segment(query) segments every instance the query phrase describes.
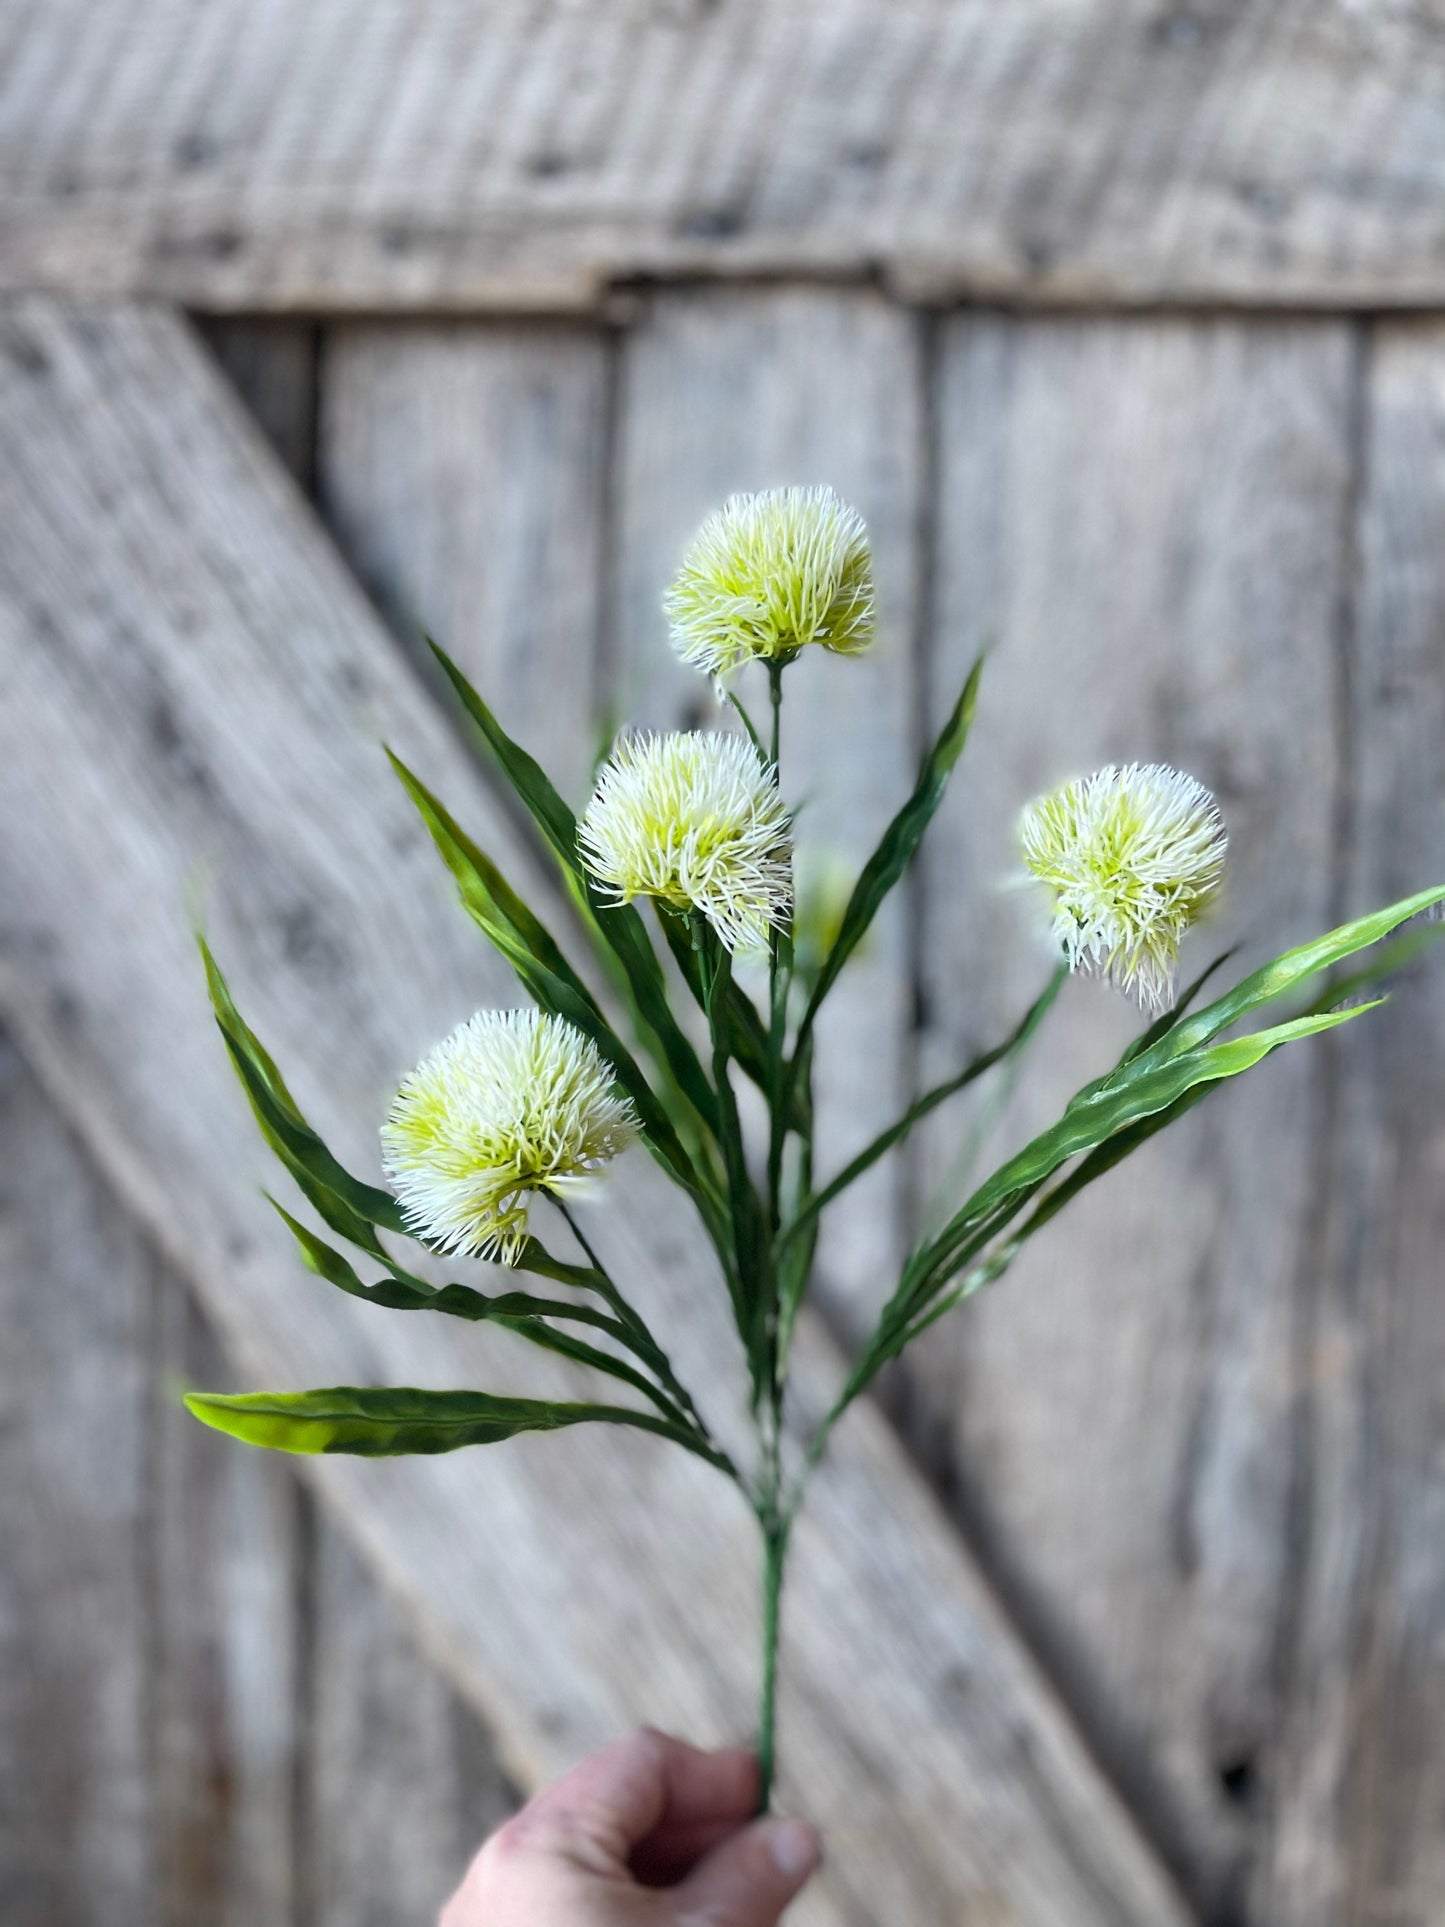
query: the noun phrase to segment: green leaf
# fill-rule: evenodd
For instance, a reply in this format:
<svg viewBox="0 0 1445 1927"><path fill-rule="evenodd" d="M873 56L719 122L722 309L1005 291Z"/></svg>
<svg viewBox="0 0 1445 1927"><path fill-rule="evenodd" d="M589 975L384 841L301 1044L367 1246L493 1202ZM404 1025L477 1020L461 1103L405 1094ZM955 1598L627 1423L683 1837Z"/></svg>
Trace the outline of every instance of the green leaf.
<svg viewBox="0 0 1445 1927"><path fill-rule="evenodd" d="M589 934L612 954L620 968L621 979L640 1027L653 1040L674 1082L710 1130L717 1130L714 1097L695 1051L679 1027L667 1001L665 979L641 918L633 907L608 903L598 894L579 856L576 817L535 760L508 735L467 678L435 642L429 643L467 713L483 734L510 786L557 857Z"/></svg>
<svg viewBox="0 0 1445 1927"><path fill-rule="evenodd" d="M1216 956L1177 996L1171 1006L1132 1041L1119 1060L1116 1070L1128 1064L1167 1035L1181 1020L1196 1000L1203 987L1236 952L1239 946L1232 946Z"/></svg>
<svg viewBox="0 0 1445 1927"><path fill-rule="evenodd" d="M731 1060L767 1095L770 1079L769 1038L763 1019L755 1004L734 978L729 977L721 1007L726 1025ZM700 1010L707 1011L699 953L695 948L686 919L659 905L659 923L685 983ZM791 1096L790 1128L800 1132L804 1127L804 1111L795 1094Z"/></svg>
<svg viewBox="0 0 1445 1927"><path fill-rule="evenodd" d="M363 1249L382 1255L374 1227L409 1236L398 1203L388 1192L357 1179L344 1169L304 1118L272 1058L241 1017L222 972L204 939L198 939L216 1020L265 1139L331 1229Z"/></svg>
<svg viewBox="0 0 1445 1927"><path fill-rule="evenodd" d="M725 1470L719 1456L686 1431L651 1413L590 1403L556 1403L498 1396L471 1390L435 1391L406 1388L337 1387L293 1393L262 1392L234 1395L195 1392L185 1395L185 1407L203 1424L247 1443L299 1454L341 1453L368 1456L425 1455L452 1451L468 1445L496 1443L526 1432L552 1431L591 1421L628 1426L668 1438Z"/></svg>
<svg viewBox="0 0 1445 1927"><path fill-rule="evenodd" d="M1445 900L1445 886L1437 886L1341 926L1277 958L1249 975L1212 1005L1175 1025L1127 1066L1128 1075L1144 1064L1163 1063L1194 1050L1242 1018L1348 957L1386 937L1406 921Z"/></svg>
<svg viewBox="0 0 1445 1927"><path fill-rule="evenodd" d="M465 906L516 972L528 992L543 1010L567 1020L592 1040L635 1107L646 1142L666 1168L696 1196L702 1196L704 1185L666 1110L633 1057L605 1019L598 1006L545 929L506 882L495 865L468 839L437 799L393 755L392 762L453 874L462 882Z"/></svg>
<svg viewBox="0 0 1445 1927"><path fill-rule="evenodd" d="M667 1393L623 1360L556 1329L545 1320L562 1319L596 1328L636 1355L640 1355L637 1340L625 1324L591 1307L514 1292L493 1296L457 1283L436 1288L405 1273L394 1272L370 1285L363 1281L348 1260L301 1224L274 1199L269 1200L295 1237L307 1268L345 1293L388 1309L432 1311L477 1322L493 1323L540 1347L607 1374L641 1392L675 1422L687 1427L689 1421Z"/></svg>
<svg viewBox="0 0 1445 1927"><path fill-rule="evenodd" d="M784 1233L784 1245L805 1230L837 1196L883 1156L935 1108L1002 1061L1027 1045L1041 1024L1069 972L1061 965L1010 1036L917 1100L903 1116L871 1142L802 1209Z"/></svg>
<svg viewBox="0 0 1445 1927"><path fill-rule="evenodd" d="M510 737L462 671L433 639L427 638L429 646L455 692L467 716L480 730L509 784L564 866L580 876L582 869L576 841L576 822L573 813L534 758Z"/></svg>
<svg viewBox="0 0 1445 1927"><path fill-rule="evenodd" d="M903 875L943 797L951 773L964 747L972 722L983 664L982 656L975 663L954 710L924 764L912 795L893 819L859 877L842 919L842 924L820 972L800 1027L800 1039L810 1031L818 1010L843 967L870 926L879 907Z"/></svg>
<svg viewBox="0 0 1445 1927"><path fill-rule="evenodd" d="M464 907L496 947L512 961L518 954L548 970L601 1015L599 1006L548 930L506 880L497 866L466 834L426 785L387 747L388 759L422 818L458 888Z"/></svg>
<svg viewBox="0 0 1445 1927"><path fill-rule="evenodd" d="M960 1250L969 1248L968 1232L1016 1200L1022 1202L1071 1157L1091 1150L1142 1119L1166 1110L1198 1086L1235 1076L1255 1065L1281 1045L1334 1028L1376 1006L1370 1005L1298 1018L1263 1031L1151 1064L1148 1052L1087 1098L1075 1097L1058 1123L1037 1136L986 1181L906 1269L907 1292L901 1286L884 1317L914 1310L935 1285L957 1268Z"/></svg>

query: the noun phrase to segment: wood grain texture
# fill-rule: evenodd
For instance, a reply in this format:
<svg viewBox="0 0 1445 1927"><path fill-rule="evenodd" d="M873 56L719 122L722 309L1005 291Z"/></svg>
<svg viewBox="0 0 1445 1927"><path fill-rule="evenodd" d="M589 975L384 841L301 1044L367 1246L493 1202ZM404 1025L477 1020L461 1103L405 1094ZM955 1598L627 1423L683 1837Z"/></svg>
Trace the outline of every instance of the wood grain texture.
<svg viewBox="0 0 1445 1927"><path fill-rule="evenodd" d="M0 1038L0 1167L0 1299L5 1337L0 1353L0 1914L15 1927L90 1927L159 1919L149 1748L147 1585L141 1533L148 1515L147 1346L153 1267L142 1239L113 1225L106 1197L6 1039Z"/></svg>
<svg viewBox="0 0 1445 1927"><path fill-rule="evenodd" d="M308 1763L302 1810L306 1841L305 1921L309 1927L381 1927L434 1921L481 1840L516 1807L516 1796L498 1767L479 1724L420 1651L396 1602L382 1592L338 1531L329 1527L319 1537L311 1597L316 1626L309 1650Z"/></svg>
<svg viewBox="0 0 1445 1927"><path fill-rule="evenodd" d="M924 468L919 336L914 321L876 296L802 291L663 295L625 342L618 403L614 708L619 717L653 727L728 726L735 719L715 701L706 679L671 653L660 599L696 526L734 490L827 482L863 513L871 528L879 602L879 640L868 656L847 660L809 649L784 677L782 787L796 811L800 901L826 892L839 915L854 877L911 787L915 772L915 546ZM894 895L823 1010L816 1051L817 1173L824 1180L898 1116L907 1101L912 1010L908 891ZM880 1168L863 1179L827 1219L817 1253L820 1288L852 1338L871 1328L896 1278L906 1244L906 1206L896 1169ZM736 679L737 691L767 739L767 677L750 669Z"/></svg>
<svg viewBox="0 0 1445 1927"><path fill-rule="evenodd" d="M149 1757L161 1903L157 1918L170 1927L289 1927L298 1917L296 1791L307 1744L303 1670L307 1635L301 1493L286 1463L226 1452L223 1441L200 1434L173 1396L177 1385L235 1383L215 1338L179 1278L157 1267L149 1367L153 1474L141 1529L152 1571L148 1619L151 1725Z"/></svg>
<svg viewBox="0 0 1445 1927"><path fill-rule="evenodd" d="M1287 1927L1358 1927L1377 1922L1420 1927L1439 1918L1445 1884L1445 1326L1440 1254L1445 1228L1445 1005L1438 956L1398 989L1393 1005L1338 1054L1320 1155L1329 1197L1319 1266L1306 1295L1302 1333L1300 1529L1305 1555L1287 1674L1290 1689L1272 1854L1260 1874L1260 1917ZM1370 361L1360 520L1360 573L1351 703L1349 838L1341 859L1351 901L1374 900L1445 868L1445 789L1439 748L1445 723L1445 600L1439 564L1445 532L1445 331L1435 325L1381 329Z"/></svg>
<svg viewBox="0 0 1445 1927"><path fill-rule="evenodd" d="M603 515L603 444L608 398L608 350L601 334L570 328L394 326L330 327L326 336L318 478L320 505L351 562L403 638L416 644L423 629L435 637L473 679L509 730L537 756L578 808L600 744L600 693L596 685Z"/></svg>
<svg viewBox="0 0 1445 1927"><path fill-rule="evenodd" d="M1347 330L1333 324L1023 323L981 317L945 325L940 339L938 553L929 704L941 718L979 644L993 641L973 739L923 858L924 1081L1004 1034L1047 972L1046 913L1016 882L1015 815L1032 794L1110 761L1163 760L1192 771L1218 791L1232 838L1229 896L1213 928L1192 939L1187 967L1242 939L1241 967L1327 925L1336 889L1332 850L1341 758L1336 615L1348 565L1351 363ZM1229 1919L1259 1837L1281 1700L1276 1657L1291 1597L1296 1296L1323 1196L1313 1140L1323 1124L1321 1056L1301 1051L1203 1109L1084 1196L993 1292L935 1331L914 1364L912 1428L1105 1755L1185 1866L1209 1918ZM1071 984L989 1139L994 1156L1055 1116L1071 1092L1110 1063L1143 1019L1106 986ZM964 1190L959 1154L978 1104L925 1135L920 1186L929 1213ZM1351 887L1354 909L1377 893Z"/></svg>
<svg viewBox="0 0 1445 1927"><path fill-rule="evenodd" d="M226 317L202 323L201 332L207 344L291 474L302 488L310 492L314 482L319 329L298 321Z"/></svg>
<svg viewBox="0 0 1445 1927"><path fill-rule="evenodd" d="M287 1384L377 1380L557 1386L512 1344L398 1315L387 1320L299 1275L253 1193L265 1164L209 1029L181 912L183 881L204 860L220 874L211 929L259 1028L294 1074L294 1088L344 1157L373 1169L373 1127L398 1070L476 1002L511 996L495 963L473 940L393 791L379 781L373 735L383 726L531 889L502 819L258 440L179 324L153 313L24 303L6 313L0 409L15 484L0 543L5 807L31 827L3 852L4 999L34 1060L126 1197L203 1289L248 1377ZM798 1542L785 1731L792 1788L834 1833L838 1855L799 1922L871 1919L1165 1927L1188 1916L875 1414L857 1413ZM309 1468L469 1695L494 1717L504 1759L530 1779L636 1717L661 1719L709 1740L745 1725L753 1689L752 1544L742 1508L696 1463L641 1439L608 1437L573 1453L548 1438L408 1465L321 1460ZM646 1185L622 1176L596 1227L677 1345L715 1344L698 1269L662 1267ZM966 1716L953 1711L948 1679L972 1683Z"/></svg>
<svg viewBox="0 0 1445 1927"><path fill-rule="evenodd" d="M229 1385L233 1375L186 1287L136 1229L6 1039L0 1047L5 1321L0 1609L5 1716L0 1744L0 1904L10 1927L262 1927L428 1919L511 1798L479 1725L415 1647L399 1612L310 1505L285 1461L236 1451L186 1418L174 1396L177 1384Z"/></svg>
<svg viewBox="0 0 1445 1927"><path fill-rule="evenodd" d="M603 9L514 0L479 9L466 0L219 0L5 0L0 152L4 285L96 294L148 294L211 309L587 307L618 277L712 273L873 276L932 299L984 294L1039 301L1381 304L1437 301L1445 287L1445 60L1434 6L1301 0L1162 6L1151 0L909 0L618 0Z"/></svg>

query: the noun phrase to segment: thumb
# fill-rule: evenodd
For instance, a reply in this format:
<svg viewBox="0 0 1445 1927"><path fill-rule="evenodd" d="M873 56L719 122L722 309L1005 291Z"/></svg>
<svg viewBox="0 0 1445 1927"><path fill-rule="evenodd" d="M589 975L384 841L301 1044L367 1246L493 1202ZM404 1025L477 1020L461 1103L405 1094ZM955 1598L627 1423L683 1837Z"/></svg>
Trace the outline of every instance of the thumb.
<svg viewBox="0 0 1445 1927"><path fill-rule="evenodd" d="M815 1829L797 1820L763 1820L741 1830L715 1849L673 1893L675 1927L776 1927L785 1909L807 1882L821 1861L821 1846Z"/></svg>

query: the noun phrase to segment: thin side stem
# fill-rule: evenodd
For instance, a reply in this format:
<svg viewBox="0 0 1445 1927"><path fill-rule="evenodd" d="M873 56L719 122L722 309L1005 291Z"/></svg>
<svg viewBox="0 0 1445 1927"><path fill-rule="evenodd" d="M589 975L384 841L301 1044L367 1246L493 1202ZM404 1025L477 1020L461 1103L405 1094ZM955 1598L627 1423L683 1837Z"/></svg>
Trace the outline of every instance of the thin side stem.
<svg viewBox="0 0 1445 1927"><path fill-rule="evenodd" d="M620 1320L645 1349L647 1361L665 1387L679 1402L702 1440L725 1466L736 1483L739 1475L730 1457L717 1445L691 1395L678 1378L667 1356L651 1334L650 1330L622 1293L564 1200L554 1195L554 1201L601 1282L602 1293Z"/></svg>

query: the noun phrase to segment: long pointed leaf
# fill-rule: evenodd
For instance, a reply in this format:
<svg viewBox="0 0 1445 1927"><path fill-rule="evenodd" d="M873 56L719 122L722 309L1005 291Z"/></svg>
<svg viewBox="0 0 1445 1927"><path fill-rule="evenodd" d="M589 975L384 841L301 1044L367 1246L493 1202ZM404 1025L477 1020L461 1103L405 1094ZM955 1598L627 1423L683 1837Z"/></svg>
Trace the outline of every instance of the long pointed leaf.
<svg viewBox="0 0 1445 1927"><path fill-rule="evenodd" d="M785 1231L783 1243L791 1242L844 1190L908 1134L929 1113L999 1063L1025 1046L1037 1031L1067 976L1067 968L1059 968L1011 1035L917 1100L903 1116L860 1151L799 1213Z"/></svg>
<svg viewBox="0 0 1445 1927"><path fill-rule="evenodd" d="M615 959L639 1025L654 1041L674 1081L710 1129L717 1129L712 1093L697 1055L668 1005L665 980L642 919L632 906L607 903L596 891L578 853L576 817L536 761L509 736L467 678L434 641L431 648L471 720L482 733L509 783L561 865L586 929Z"/></svg>
<svg viewBox="0 0 1445 1927"><path fill-rule="evenodd" d="M725 1471L725 1461L690 1433L652 1413L591 1403L556 1403L498 1396L470 1390L436 1391L401 1388L336 1387L293 1393L263 1392L233 1395L192 1392L183 1401L193 1416L210 1427L247 1443L298 1454L340 1453L367 1456L428 1455L452 1451L468 1445L497 1443L526 1432L553 1431L595 1421L638 1428L675 1442Z"/></svg>
<svg viewBox="0 0 1445 1927"><path fill-rule="evenodd" d="M969 1199L919 1257L920 1287L909 1294L916 1299L956 1255L970 1230L1018 1197L1031 1194L1071 1157L1091 1150L1141 1119L1166 1110L1196 1087L1240 1074L1284 1044L1335 1028L1376 1006L1372 1004L1298 1018L1263 1031L1150 1065L1147 1055L1131 1063L1126 1074L1085 1101L1073 1100L1058 1123L1039 1135L1000 1168Z"/></svg>
<svg viewBox="0 0 1445 1927"><path fill-rule="evenodd" d="M361 1248L380 1254L373 1227L408 1236L399 1205L390 1193L355 1178L341 1166L301 1113L272 1058L242 1018L223 975L205 940L198 938L215 1017L264 1138L291 1171L308 1198L333 1230Z"/></svg>
<svg viewBox="0 0 1445 1927"><path fill-rule="evenodd" d="M531 996L544 1010L568 1020L592 1040L636 1109L646 1143L667 1169L701 1200L705 1186L674 1125L632 1054L608 1024L591 994L566 961L550 935L501 876L495 865L474 845L422 783L393 756L392 761L453 874L465 881L463 895L467 908L513 968Z"/></svg>
<svg viewBox="0 0 1445 1927"><path fill-rule="evenodd" d="M1383 939L1409 919L1445 901L1444 884L1416 894L1362 918L1348 922L1306 944L1285 953L1249 975L1216 1002L1178 1024L1127 1066L1128 1075L1146 1064L1163 1063L1198 1048L1242 1018L1355 953Z"/></svg>
<svg viewBox="0 0 1445 1927"><path fill-rule="evenodd" d="M889 825L878 846L865 865L846 908L841 925L820 972L800 1027L800 1038L810 1031L818 1010L850 955L867 931L882 902L903 875L943 797L951 773L965 745L972 722L983 664L982 656L975 662L954 710L924 764L913 793Z"/></svg>
<svg viewBox="0 0 1445 1927"><path fill-rule="evenodd" d="M427 786L387 747L388 759L422 818L458 888L464 906L487 936L507 955L515 947L520 947L601 1013L589 989L573 969L548 929L509 884L495 863L469 837Z"/></svg>
<svg viewBox="0 0 1445 1927"><path fill-rule="evenodd" d="M394 1310L426 1310L500 1326L536 1345L623 1381L646 1396L677 1424L688 1425L685 1415L664 1390L619 1358L556 1329L546 1320L559 1318L597 1328L637 1356L635 1338L623 1323L589 1306L542 1299L520 1292L491 1296L457 1283L436 1288L406 1274L393 1273L372 1284L365 1283L345 1257L316 1236L272 1198L271 1203L293 1234L308 1270L349 1295Z"/></svg>

